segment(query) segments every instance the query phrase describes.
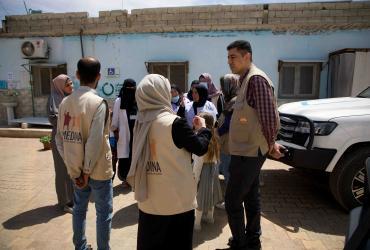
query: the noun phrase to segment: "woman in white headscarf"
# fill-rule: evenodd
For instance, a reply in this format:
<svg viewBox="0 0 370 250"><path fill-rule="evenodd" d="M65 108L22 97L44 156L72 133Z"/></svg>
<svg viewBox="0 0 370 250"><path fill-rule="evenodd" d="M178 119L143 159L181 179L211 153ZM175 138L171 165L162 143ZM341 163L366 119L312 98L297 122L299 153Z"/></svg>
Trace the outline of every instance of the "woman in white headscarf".
<svg viewBox="0 0 370 250"><path fill-rule="evenodd" d="M127 179L133 188L139 208L139 221L137 243L137 250L150 249L192 249L192 240L194 221L194 202L196 194L196 185L191 166L191 153L201 156L207 152L210 139L212 135L210 130L206 128L204 119L196 116L193 123L198 133L194 133L185 120L176 116L171 106L171 89L169 81L161 75L152 74L144 77L137 87L136 94L136 99L139 111L134 129L132 164Z"/></svg>
<svg viewBox="0 0 370 250"><path fill-rule="evenodd" d="M224 109L220 116L218 120L218 125L217 132L219 136L219 140L221 148L221 162L219 168L220 168L220 172L224 175L225 179L225 184L227 185L229 178L229 171L230 155L228 147L228 135L232 113L233 113L233 106L235 103L238 89L239 91L238 82L239 78L238 75L232 74L225 74L220 80L221 89L223 93L225 101Z"/></svg>
<svg viewBox="0 0 370 250"><path fill-rule="evenodd" d="M73 84L70 78L66 74L61 74L52 80L51 87L51 94L48 100L47 108L48 116L50 122L52 126L52 151L54 163L55 173L55 185L59 207L64 211L68 213L72 213L73 201L73 184L67 172L66 166L57 149L55 142L55 135L57 130L57 126L58 112L59 106L62 101L64 97L72 93L73 89Z"/></svg>

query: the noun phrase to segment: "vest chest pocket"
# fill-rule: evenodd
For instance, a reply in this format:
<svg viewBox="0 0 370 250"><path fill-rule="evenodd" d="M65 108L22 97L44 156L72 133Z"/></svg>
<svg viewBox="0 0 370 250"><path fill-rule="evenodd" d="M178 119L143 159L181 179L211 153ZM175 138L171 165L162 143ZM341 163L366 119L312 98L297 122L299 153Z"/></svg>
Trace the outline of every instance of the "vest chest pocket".
<svg viewBox="0 0 370 250"><path fill-rule="evenodd" d="M235 143L248 141L248 135L249 131L248 127L250 126L248 116L247 118L247 113L245 109L241 108L242 109L234 109L234 111L232 117L231 125L230 130L231 136L231 140Z"/></svg>

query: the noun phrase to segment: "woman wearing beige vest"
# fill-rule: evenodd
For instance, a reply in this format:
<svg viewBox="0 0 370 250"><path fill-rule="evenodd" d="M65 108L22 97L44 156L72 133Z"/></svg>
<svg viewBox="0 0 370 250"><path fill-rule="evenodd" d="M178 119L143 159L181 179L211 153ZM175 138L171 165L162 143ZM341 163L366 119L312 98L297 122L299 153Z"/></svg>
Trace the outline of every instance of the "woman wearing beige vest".
<svg viewBox="0 0 370 250"><path fill-rule="evenodd" d="M199 131L195 134L185 120L176 116L171 106L171 89L169 81L161 75L152 74L144 77L137 87L136 94L136 99L139 111L134 129L133 154L131 167L127 179L133 188L139 208L139 219L137 243L137 249L141 250L156 249L192 249L192 238L194 222L194 203L196 192L196 186L191 164L191 152L200 156L206 154L211 136L210 130L206 129L204 119L197 116L194 120L194 127Z"/></svg>

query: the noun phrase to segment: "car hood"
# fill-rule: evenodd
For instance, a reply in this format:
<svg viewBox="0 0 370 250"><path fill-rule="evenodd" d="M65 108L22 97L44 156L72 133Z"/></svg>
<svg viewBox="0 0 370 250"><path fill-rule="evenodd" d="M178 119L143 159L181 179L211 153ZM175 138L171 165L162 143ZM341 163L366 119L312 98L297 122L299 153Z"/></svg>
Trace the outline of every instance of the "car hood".
<svg viewBox="0 0 370 250"><path fill-rule="evenodd" d="M366 115L370 115L370 98L348 97L344 97L340 98L331 98L312 100L305 101L295 102L284 104L279 107L279 112L282 113L298 115L304 116L312 120L317 121L326 121L338 117L351 116Z"/></svg>

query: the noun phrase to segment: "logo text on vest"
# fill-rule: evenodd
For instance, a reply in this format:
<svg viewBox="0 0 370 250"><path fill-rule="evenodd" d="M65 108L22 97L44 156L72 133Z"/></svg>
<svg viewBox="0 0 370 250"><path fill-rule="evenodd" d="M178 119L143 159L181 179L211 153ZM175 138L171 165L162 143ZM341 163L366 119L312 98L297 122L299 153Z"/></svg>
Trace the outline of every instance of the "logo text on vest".
<svg viewBox="0 0 370 250"><path fill-rule="evenodd" d="M150 174L161 175L162 173L161 169L158 162L156 161L148 161L146 169L147 173Z"/></svg>
<svg viewBox="0 0 370 250"><path fill-rule="evenodd" d="M63 131L63 139L65 142L78 143L82 143L82 136L80 132L70 131Z"/></svg>

